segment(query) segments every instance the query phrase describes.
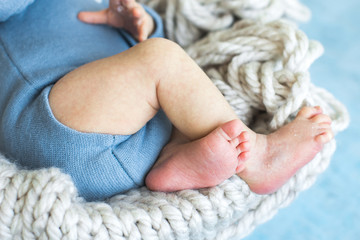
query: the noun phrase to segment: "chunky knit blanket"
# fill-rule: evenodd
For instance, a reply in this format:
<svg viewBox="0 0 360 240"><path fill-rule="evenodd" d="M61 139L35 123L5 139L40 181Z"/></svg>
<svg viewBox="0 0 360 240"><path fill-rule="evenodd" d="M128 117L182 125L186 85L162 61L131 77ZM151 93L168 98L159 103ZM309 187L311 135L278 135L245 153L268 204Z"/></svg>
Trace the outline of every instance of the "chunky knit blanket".
<svg viewBox="0 0 360 240"><path fill-rule="evenodd" d="M251 192L246 183L236 175L214 188L198 190L189 190L172 193L151 192L144 187L114 197L104 202L86 202L79 197L70 177L62 173L57 169L45 169L33 171L20 169L0 154L0 239L189 239L227 239L232 236L245 237L258 225L268 220L277 213L278 209L291 203L298 194L312 185L318 175L325 170L335 149L334 139L307 165L274 194L261 196ZM333 120L333 130L337 133L346 128L349 120L346 109L328 92L313 85L310 80L308 69L312 62L322 54L322 47L318 42L310 41L290 20L307 20L310 15L308 9L295 0L141 0L155 9L164 17L168 37L183 46L189 54L205 71L224 95L241 119L255 130L264 133L271 132L291 120L303 105L320 105Z"/></svg>

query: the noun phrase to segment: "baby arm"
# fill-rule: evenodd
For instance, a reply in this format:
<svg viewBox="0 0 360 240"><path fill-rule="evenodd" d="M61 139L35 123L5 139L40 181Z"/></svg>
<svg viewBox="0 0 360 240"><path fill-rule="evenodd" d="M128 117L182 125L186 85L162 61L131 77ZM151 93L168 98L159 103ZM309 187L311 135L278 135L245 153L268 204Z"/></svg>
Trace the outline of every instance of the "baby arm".
<svg viewBox="0 0 360 240"><path fill-rule="evenodd" d="M122 28L126 30L136 39L140 42L146 40L153 31L155 26L153 18L148 14L142 6L134 0L110 0L109 8L96 12L79 12L78 19L86 23L95 24L106 24L118 28Z"/></svg>

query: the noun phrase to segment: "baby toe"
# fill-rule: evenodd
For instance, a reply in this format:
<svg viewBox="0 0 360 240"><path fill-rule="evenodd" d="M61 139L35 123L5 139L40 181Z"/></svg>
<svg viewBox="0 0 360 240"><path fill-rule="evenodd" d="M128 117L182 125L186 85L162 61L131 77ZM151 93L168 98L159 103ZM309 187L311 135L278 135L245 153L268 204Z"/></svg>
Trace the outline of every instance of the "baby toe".
<svg viewBox="0 0 360 240"><path fill-rule="evenodd" d="M249 141L250 137L249 133L247 131L243 131L239 136L240 143L241 142Z"/></svg>
<svg viewBox="0 0 360 240"><path fill-rule="evenodd" d="M249 159L250 157L250 153L248 152L241 152L238 157L238 164L236 169L236 173L239 173L245 169L245 161Z"/></svg>
<svg viewBox="0 0 360 240"><path fill-rule="evenodd" d="M249 159L250 157L250 152L248 151L245 151L241 152L238 156L238 161L243 162Z"/></svg>
<svg viewBox="0 0 360 240"><path fill-rule="evenodd" d="M320 134L315 137L315 141L321 144L324 144L332 140L333 138L333 133L330 129L328 130L327 130Z"/></svg>
<svg viewBox="0 0 360 240"><path fill-rule="evenodd" d="M217 132L222 135L225 139L229 140L229 141L239 137L238 136L242 133L241 127L242 129L241 121L238 119L224 123L221 127L219 127Z"/></svg>
<svg viewBox="0 0 360 240"><path fill-rule="evenodd" d="M331 119L328 115L323 114L319 114L311 118L311 121L315 123L324 123L331 124L332 120Z"/></svg>
<svg viewBox="0 0 360 240"><path fill-rule="evenodd" d="M240 146L241 144L249 141L249 134L246 132L241 132L241 134L237 137L230 141L230 142L234 148L237 148L241 150L239 151L245 151L241 149L243 148L239 148L239 144Z"/></svg>
<svg viewBox="0 0 360 240"><path fill-rule="evenodd" d="M300 116L306 118L310 118L314 117L314 116L322 113L322 109L318 106L314 107L304 107L298 112L297 116Z"/></svg>
<svg viewBox="0 0 360 240"><path fill-rule="evenodd" d="M319 131L326 130L326 129L330 129L331 127L331 123L327 122L322 122L318 124L318 127Z"/></svg>
<svg viewBox="0 0 360 240"><path fill-rule="evenodd" d="M243 142L239 144L237 148L238 149L242 152L245 152L250 150L250 143L248 142Z"/></svg>
<svg viewBox="0 0 360 240"><path fill-rule="evenodd" d="M236 171L236 173L238 173L242 172L245 168L245 164L241 163L237 166Z"/></svg>

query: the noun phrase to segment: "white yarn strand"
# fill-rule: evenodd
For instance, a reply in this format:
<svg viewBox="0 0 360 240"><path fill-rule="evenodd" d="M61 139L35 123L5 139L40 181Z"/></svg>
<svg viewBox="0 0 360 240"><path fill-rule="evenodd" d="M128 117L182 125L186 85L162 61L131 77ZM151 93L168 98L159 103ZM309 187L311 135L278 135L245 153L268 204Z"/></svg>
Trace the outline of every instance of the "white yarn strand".
<svg viewBox="0 0 360 240"><path fill-rule="evenodd" d="M79 197L70 177L53 168L33 171L19 169L4 156L0 155L0 239L102 239L122 240L127 239L167 239L227 239L233 236L244 237L259 225L273 217L279 209L291 203L300 192L310 187L316 179L328 166L336 147L334 139L311 161L274 194L261 196L252 193L247 184L235 175L218 186L207 189L182 191L170 194L149 191L144 187L115 196L106 202L88 203ZM349 117L346 108L324 89L319 88L312 84L308 70L310 66L323 52L322 44L311 40L289 20L306 21L310 16L310 11L297 0L140 0L159 12L164 19L167 36L184 47L187 52L202 68L222 93L240 119L257 131L264 133L271 132L292 120L302 106L311 105L319 105L333 120L332 128L336 134L348 127Z"/></svg>

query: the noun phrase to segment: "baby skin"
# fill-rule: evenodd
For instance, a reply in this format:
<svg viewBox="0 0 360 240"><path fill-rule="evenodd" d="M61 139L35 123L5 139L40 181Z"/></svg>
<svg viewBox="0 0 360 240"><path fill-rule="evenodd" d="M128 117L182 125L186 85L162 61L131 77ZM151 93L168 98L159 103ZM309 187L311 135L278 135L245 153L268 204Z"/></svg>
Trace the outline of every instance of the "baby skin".
<svg viewBox="0 0 360 240"><path fill-rule="evenodd" d="M87 23L94 24L107 24L116 28L122 28L126 30L131 33L133 37L139 41L145 41L152 32L154 28L154 22L152 18L144 9L141 5L134 0L112 0L109 4L109 8L98 12L80 12L78 16L79 20Z"/></svg>
<svg viewBox="0 0 360 240"><path fill-rule="evenodd" d="M173 124L173 132L171 140L163 149L156 163L146 177L146 185L150 190L170 192L187 189L195 189L216 186L236 173L246 182L252 191L259 194L268 194L277 190L302 167L314 158L324 145L332 139L331 120L319 107L303 107L293 121L274 132L268 135L257 134L247 127L236 115L223 96L206 75L188 55L176 44L165 39L147 39L154 27L153 20L135 0L115 0L110 2L109 9L97 12L81 12L78 17L86 23L105 24L124 28L130 32L140 43L126 51L114 56L87 64L69 73L55 84L49 96L50 105L56 118L64 124L79 131L127 135L138 132L161 108ZM70 89L80 89L76 93ZM81 109L81 114L74 114Z"/></svg>
<svg viewBox="0 0 360 240"><path fill-rule="evenodd" d="M147 177L147 185L150 189L162 191L174 191L182 189L209 187L217 185L235 173L245 181L253 192L260 194L268 194L277 190L302 167L314 158L317 153L322 149L323 145L332 139L331 120L328 116L323 114L320 107L303 107L292 122L269 135L257 134L248 128L239 120L233 120L222 125L206 136L196 141L171 142L165 147L161 156Z"/></svg>

